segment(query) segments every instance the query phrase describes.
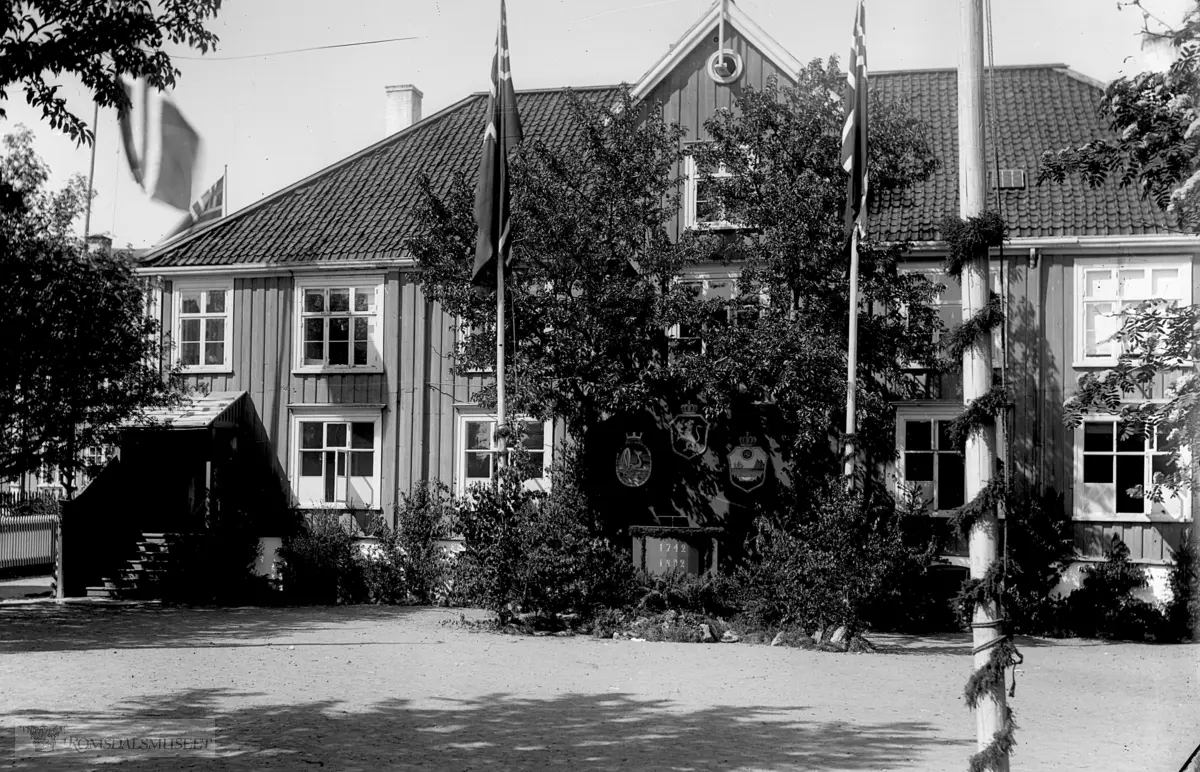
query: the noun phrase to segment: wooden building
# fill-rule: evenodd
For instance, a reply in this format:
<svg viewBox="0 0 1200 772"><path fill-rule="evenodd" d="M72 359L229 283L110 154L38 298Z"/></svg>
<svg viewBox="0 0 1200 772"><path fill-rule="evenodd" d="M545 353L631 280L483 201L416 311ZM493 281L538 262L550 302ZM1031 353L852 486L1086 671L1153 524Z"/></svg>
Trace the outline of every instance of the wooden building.
<svg viewBox="0 0 1200 772"><path fill-rule="evenodd" d="M474 175L488 96L475 93L256 203L144 257L142 273L163 280L157 313L193 383L216 392L246 392L260 423L258 442L272 459L296 507L367 507L389 513L399 494L425 479L441 479L459 490L487 473L493 417L471 402L482 380L452 375L449 354L457 346L453 321L423 295L404 240L412 233L422 174L443 186L460 170ZM998 67L993 75L1000 174L993 182L1012 233L1002 253L1010 312L1009 359L1019 399L1012 442L1014 469L1027 483L1059 493L1074 518L1080 558L1097 558L1110 534L1121 534L1138 560L1157 567L1167 562L1193 512L1193 500L1132 504L1120 487L1156 465L1156 451L1116 440L1112 420L1094 416L1079 432L1063 428L1062 406L1082 372L1113 364L1113 344L1104 341L1114 310L1145 297L1170 297L1189 304L1197 299L1197 238L1171 233L1161 212L1130 187L1034 184L1040 152L1107 135L1096 110L1103 87L1063 65ZM715 4L630 87L633 93L685 128L688 142L705 140L704 121L718 109L731 107L744 90L796 79L802 64L734 3ZM873 73L871 86L908 103L913 113L928 124L941 167L928 182L882 203L870 221L875 238L916 243L911 269L936 273L946 250L937 226L947 213L957 213L956 76L953 70ZM939 426L962 408L956 384L931 378L926 399L897 405L895 479L922 487L935 508L944 510L962 502L962 458L944 443ZM572 137L563 89L517 92L525 135L563 144ZM693 175L674 229L707 227L698 209ZM531 449L548 463L562 429L551 424L531 431ZM952 322L962 316L956 282L950 281L938 308ZM597 100L616 100L618 88L570 84L576 92ZM716 69L718 26L723 12L728 69ZM715 265L694 278L716 286L732 277ZM404 87L407 109L419 117L420 91ZM723 466L736 436L712 455Z"/></svg>

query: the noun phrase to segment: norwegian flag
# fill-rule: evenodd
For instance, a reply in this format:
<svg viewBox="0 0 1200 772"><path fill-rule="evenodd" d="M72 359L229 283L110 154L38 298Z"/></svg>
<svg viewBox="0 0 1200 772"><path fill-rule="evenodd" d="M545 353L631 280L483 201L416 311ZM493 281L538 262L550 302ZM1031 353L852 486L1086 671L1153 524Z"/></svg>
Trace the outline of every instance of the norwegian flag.
<svg viewBox="0 0 1200 772"><path fill-rule="evenodd" d="M846 112L845 122L842 134L842 166L849 175L845 216L845 232L847 241L856 227L862 236L866 233L868 185L868 72L865 42L865 0L859 0L856 13L850 54L847 69L847 83L844 101Z"/></svg>
<svg viewBox="0 0 1200 772"><path fill-rule="evenodd" d="M223 217L225 213L225 174L195 201L186 215L178 222L174 228L163 237L162 241L166 241L187 233L192 229L203 224Z"/></svg>
<svg viewBox="0 0 1200 772"><path fill-rule="evenodd" d="M130 108L120 111L118 118L126 157L135 180L151 197L182 211L188 211L193 199L193 184L201 166L202 141L200 137L168 96L153 88L143 79L125 79L122 84L130 101Z"/></svg>
<svg viewBox="0 0 1200 772"><path fill-rule="evenodd" d="M507 164L509 152L523 137L510 70L505 4L502 0L496 52L493 60L487 125L484 133L474 211L478 230L472 283L481 286L494 286L496 259L502 259L507 267L510 259L510 194Z"/></svg>

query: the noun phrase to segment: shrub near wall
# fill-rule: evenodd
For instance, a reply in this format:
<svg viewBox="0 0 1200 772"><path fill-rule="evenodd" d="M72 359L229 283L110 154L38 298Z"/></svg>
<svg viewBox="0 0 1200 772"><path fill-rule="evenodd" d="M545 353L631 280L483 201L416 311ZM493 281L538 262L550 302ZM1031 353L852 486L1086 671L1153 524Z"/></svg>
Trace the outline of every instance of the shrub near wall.
<svg viewBox="0 0 1200 772"><path fill-rule="evenodd" d="M278 553L280 577L288 602L328 605L359 602L366 597L360 552L349 531L342 522L343 512L335 510L318 510L307 514L301 532L284 538Z"/></svg>
<svg viewBox="0 0 1200 772"><path fill-rule="evenodd" d="M576 458L572 456L552 471L551 493L545 494L524 490L519 463L508 466L499 473L496 486L479 486L472 492L470 500L461 502L458 515L465 546L455 565L455 587L460 601L493 610L502 626L522 614L532 625L558 626L564 613L586 618L602 608L618 608L627 604L636 592L631 557L593 530L598 521L576 483Z"/></svg>

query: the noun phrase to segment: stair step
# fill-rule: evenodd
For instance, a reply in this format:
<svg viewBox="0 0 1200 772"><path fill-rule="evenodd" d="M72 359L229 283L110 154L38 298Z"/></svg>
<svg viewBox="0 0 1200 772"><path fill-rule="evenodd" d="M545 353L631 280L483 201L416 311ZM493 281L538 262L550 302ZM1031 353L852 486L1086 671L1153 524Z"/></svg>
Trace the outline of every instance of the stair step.
<svg viewBox="0 0 1200 772"><path fill-rule="evenodd" d="M103 598L114 598L114 592L106 587L99 587L91 586L86 588L86 597Z"/></svg>

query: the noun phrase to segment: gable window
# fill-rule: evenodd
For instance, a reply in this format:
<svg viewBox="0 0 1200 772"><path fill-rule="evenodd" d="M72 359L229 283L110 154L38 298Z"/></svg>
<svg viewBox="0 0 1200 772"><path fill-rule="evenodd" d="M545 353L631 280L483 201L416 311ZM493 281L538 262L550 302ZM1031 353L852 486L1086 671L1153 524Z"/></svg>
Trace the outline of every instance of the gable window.
<svg viewBox="0 0 1200 772"><path fill-rule="evenodd" d="M379 371L381 364L382 319L381 314L383 287L382 277L333 278L325 277L305 277L297 281L297 301L299 327L296 334L296 370L302 372L343 371Z"/></svg>
<svg viewBox="0 0 1200 772"><path fill-rule="evenodd" d="M727 209L722 200L722 189L735 179L736 175L727 169L723 163L712 166L699 163L695 157L689 154L684 158L684 175L685 181L683 203L685 228L699 230L715 230L745 228L746 224L739 221Z"/></svg>
<svg viewBox="0 0 1200 772"><path fill-rule="evenodd" d="M497 422L496 416L483 413L462 412L458 417L456 472L456 485L458 493L466 493L473 485L489 483L494 477L498 466L499 452L495 438ZM536 475L525 482L525 488L535 490L548 490L551 441L552 431L550 422L519 420L522 435L520 441L527 453L531 472Z"/></svg>
<svg viewBox="0 0 1200 772"><path fill-rule="evenodd" d="M1074 355L1075 367L1106 366L1115 365L1121 353L1119 342L1113 339L1121 325L1120 313L1148 300L1156 300L1172 304L1191 302L1191 266L1189 260L1138 258L1112 259L1078 259L1075 264Z"/></svg>
<svg viewBox="0 0 1200 772"><path fill-rule="evenodd" d="M312 508L339 507L364 509L380 507L380 410L376 408L352 408L339 413L319 413L309 410L293 413L293 435L292 472L293 490L299 506Z"/></svg>
<svg viewBox="0 0 1200 772"><path fill-rule="evenodd" d="M181 280L174 284L174 338L178 363L189 371L227 372L231 369L232 297L232 285L231 281L197 282Z"/></svg>
<svg viewBox="0 0 1200 772"><path fill-rule="evenodd" d="M1168 470L1168 454L1158 448L1166 442L1162 429L1151 432L1148 437L1135 432L1125 436L1125 426L1114 418L1088 417L1075 431L1075 519L1092 520L1168 520L1183 518L1188 511L1185 494L1172 495L1168 490L1163 492L1162 501L1154 502L1152 494L1154 486Z"/></svg>

